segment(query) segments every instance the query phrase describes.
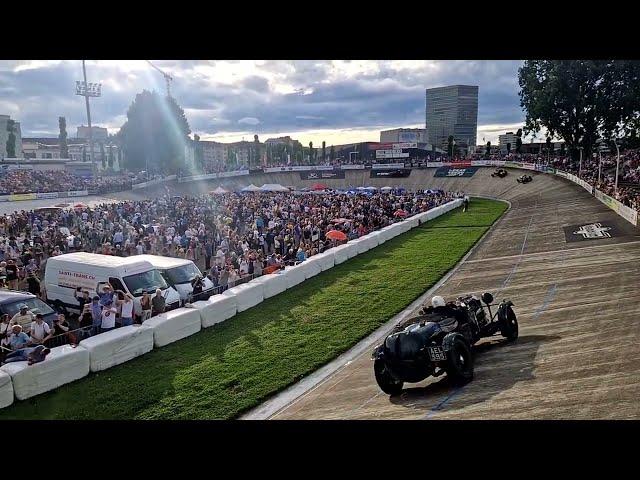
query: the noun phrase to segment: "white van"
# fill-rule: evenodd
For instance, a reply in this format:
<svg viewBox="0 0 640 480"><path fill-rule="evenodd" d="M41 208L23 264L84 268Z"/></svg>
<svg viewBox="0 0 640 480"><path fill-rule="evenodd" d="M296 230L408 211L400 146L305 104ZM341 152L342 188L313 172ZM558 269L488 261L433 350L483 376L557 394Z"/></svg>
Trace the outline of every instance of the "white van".
<svg viewBox="0 0 640 480"><path fill-rule="evenodd" d="M208 277L204 276L193 261L185 259L146 254L134 257L136 258L147 261L154 267L159 270L167 284L176 290L180 296L182 305L188 300L193 290L191 282L197 276L203 277L203 289L202 294L198 295L197 300L204 300L210 297L214 292L214 284Z"/></svg>
<svg viewBox="0 0 640 480"><path fill-rule="evenodd" d="M104 284L108 283L116 290L121 290L134 296L135 309L137 313L141 311L140 302L144 289L153 296L158 288L163 291L167 310L180 307L180 297L175 289L171 288L166 282L161 274L151 263L136 256L128 257L121 257L82 252L78 252L51 257L47 260L44 275L46 299L50 304L56 304L70 311L79 313L79 304L75 296L76 289L80 287L89 291L91 297L101 291Z"/></svg>

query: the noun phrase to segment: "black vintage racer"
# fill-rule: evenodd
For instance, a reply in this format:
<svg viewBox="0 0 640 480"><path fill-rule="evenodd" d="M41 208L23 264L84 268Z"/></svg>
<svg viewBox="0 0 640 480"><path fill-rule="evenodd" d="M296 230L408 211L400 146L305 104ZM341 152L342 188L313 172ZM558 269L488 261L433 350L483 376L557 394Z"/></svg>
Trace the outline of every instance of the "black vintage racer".
<svg viewBox="0 0 640 480"><path fill-rule="evenodd" d="M492 336L499 331L509 342L518 338L518 322L510 300L503 300L499 305L494 315L491 310L493 296L489 293L484 293L481 300L474 296L460 297L455 303L449 302L446 307L434 309L430 307L422 310L420 315L400 323L373 352L374 372L377 383L384 393L391 395L400 393L405 382L414 383L419 382L430 376L436 377L446 373L452 382L459 385L472 380L474 373L472 347L480 338Z"/></svg>
<svg viewBox="0 0 640 480"><path fill-rule="evenodd" d="M491 174L491 177L496 177L503 178L507 176L508 172L503 168L499 168Z"/></svg>
<svg viewBox="0 0 640 480"><path fill-rule="evenodd" d="M532 176L530 175L524 174L517 178L517 182L520 183L524 183L522 184L528 183L532 181Z"/></svg>

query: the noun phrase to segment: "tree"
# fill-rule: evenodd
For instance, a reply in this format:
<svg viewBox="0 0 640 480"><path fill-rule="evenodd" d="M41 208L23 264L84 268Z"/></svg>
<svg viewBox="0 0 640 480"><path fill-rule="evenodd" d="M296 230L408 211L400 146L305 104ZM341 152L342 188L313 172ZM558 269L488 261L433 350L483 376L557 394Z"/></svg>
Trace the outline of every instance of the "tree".
<svg viewBox="0 0 640 480"><path fill-rule="evenodd" d="M511 143L507 143L506 147L507 149L507 154L510 154L511 148Z"/></svg>
<svg viewBox="0 0 640 480"><path fill-rule="evenodd" d="M10 119L7 122L6 129L8 133L7 139L5 147L6 147L6 153L8 158L16 158L16 149L15 121Z"/></svg>
<svg viewBox="0 0 640 480"><path fill-rule="evenodd" d="M447 140L447 148L448 156L451 158L453 155L454 138L453 135L450 135Z"/></svg>
<svg viewBox="0 0 640 480"><path fill-rule="evenodd" d="M147 158L149 170L170 173L184 167L185 150L191 131L183 110L172 97L162 96L157 93L145 90L136 96L127 112L127 119L117 135L124 155L125 165L128 170L135 171L145 170Z"/></svg>
<svg viewBox="0 0 640 480"><path fill-rule="evenodd" d="M335 149L333 145L331 145L330 150L330 160L333 161L335 160Z"/></svg>
<svg viewBox="0 0 640 480"><path fill-rule="evenodd" d="M566 149L565 144L566 143L562 142L560 148L560 155L563 156L566 154Z"/></svg>
<svg viewBox="0 0 640 480"><path fill-rule="evenodd" d="M313 163L312 162L313 152L313 143L311 140L309 143L309 164Z"/></svg>
<svg viewBox="0 0 640 480"><path fill-rule="evenodd" d="M113 146L112 144L109 144L108 149L108 158L107 163L108 161L108 167L111 169L113 169L114 165Z"/></svg>
<svg viewBox="0 0 640 480"><path fill-rule="evenodd" d="M101 141L100 146L101 162L103 170L106 169L106 161L104 145Z"/></svg>
<svg viewBox="0 0 640 480"><path fill-rule="evenodd" d="M486 145L486 150L485 154L487 158L488 157L491 155L491 143L489 140Z"/></svg>
<svg viewBox="0 0 640 480"><path fill-rule="evenodd" d="M65 117L59 117L59 138L60 158L65 158L65 159L69 157L68 150L67 138L66 125L66 121Z"/></svg>
<svg viewBox="0 0 640 480"><path fill-rule="evenodd" d="M326 162L326 143L324 140L322 143L322 161L323 163Z"/></svg>
<svg viewBox="0 0 640 480"><path fill-rule="evenodd" d="M552 144L551 139L552 138L548 137L546 139L546 144L547 154L548 156L551 155L553 148Z"/></svg>
<svg viewBox="0 0 640 480"><path fill-rule="evenodd" d="M565 142L573 158L578 159L579 149L583 147L585 156L589 157L599 136L607 140L633 135L640 127L640 62L623 60L580 60L576 61L562 60L527 60L518 71L521 105L526 114L525 133L537 132L545 126L550 137L561 137Z"/></svg>
<svg viewBox="0 0 640 480"><path fill-rule="evenodd" d="M519 154L521 153L522 147L522 130L521 128L517 130L516 137L517 135L516 144L516 153Z"/></svg>

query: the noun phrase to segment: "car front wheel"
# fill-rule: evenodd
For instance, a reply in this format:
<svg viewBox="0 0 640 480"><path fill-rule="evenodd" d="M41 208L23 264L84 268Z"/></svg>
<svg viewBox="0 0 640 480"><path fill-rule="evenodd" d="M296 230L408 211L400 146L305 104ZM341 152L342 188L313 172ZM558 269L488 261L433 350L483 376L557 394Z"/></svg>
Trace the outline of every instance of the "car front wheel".
<svg viewBox="0 0 640 480"><path fill-rule="evenodd" d="M517 318L512 308L508 307L507 312L506 318L504 319L500 328L501 335L511 341L518 339L518 323Z"/></svg>
<svg viewBox="0 0 640 480"><path fill-rule="evenodd" d="M456 338L447 354L447 361L446 370L448 378L456 385L462 385L473 379L474 369L474 364L471 350L467 342L460 338Z"/></svg>
<svg viewBox="0 0 640 480"><path fill-rule="evenodd" d="M403 382L395 380L387 368L385 362L381 360L375 360L374 365L374 372L377 383L383 392L389 395L395 395L401 393L403 386Z"/></svg>

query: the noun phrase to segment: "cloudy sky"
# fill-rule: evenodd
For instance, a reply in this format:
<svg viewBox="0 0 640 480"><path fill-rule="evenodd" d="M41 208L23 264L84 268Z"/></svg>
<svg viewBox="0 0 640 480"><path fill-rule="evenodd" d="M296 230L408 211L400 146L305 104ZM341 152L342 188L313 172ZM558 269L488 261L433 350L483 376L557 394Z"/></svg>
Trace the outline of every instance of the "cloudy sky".
<svg viewBox="0 0 640 480"><path fill-rule="evenodd" d="M479 85L479 122L478 143L483 139L497 143L497 135L522 126L523 116L518 97L517 71L522 61L300 61L296 60L256 61L165 61L152 61L173 76L172 93L184 110L192 130L203 138L227 142L253 138L257 133L262 141L271 136L290 135L305 144L326 141L328 145L364 141L378 141L380 129L403 127L424 127L425 88L453 84ZM76 126L87 123L83 97L75 96L75 81L83 79L81 61L0 61L0 114L8 114L20 123L23 136L58 136L58 116L66 116L69 135L76 136ZM105 126L114 134L126 119L126 111L136 93L148 88L164 92L164 77L144 61L87 61L88 81L102 83L102 98L92 99L92 120L94 125Z"/></svg>

